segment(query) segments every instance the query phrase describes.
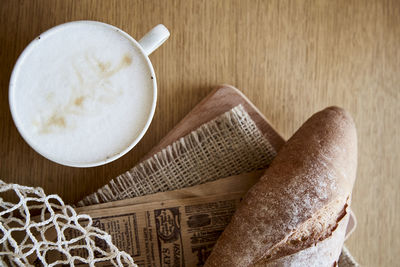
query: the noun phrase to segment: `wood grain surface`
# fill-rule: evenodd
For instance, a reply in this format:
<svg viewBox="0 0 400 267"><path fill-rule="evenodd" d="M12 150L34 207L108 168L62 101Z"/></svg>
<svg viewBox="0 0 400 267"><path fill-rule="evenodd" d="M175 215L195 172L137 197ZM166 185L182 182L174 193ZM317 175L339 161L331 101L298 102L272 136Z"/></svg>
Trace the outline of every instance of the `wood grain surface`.
<svg viewBox="0 0 400 267"><path fill-rule="evenodd" d="M347 242L348 247L363 266L398 266L397 258L400 252L400 117L400 1L361 0L317 1L255 1L188 0L176 1L154 0L142 1L106 0L102 1L42 0L0 0L0 178L5 181L43 187L47 193L58 193L67 203L74 203L120 173L129 169L143 156L199 102L218 84L227 83L236 86L256 105L286 139L313 113L329 105L338 105L348 110L355 118L359 137L359 166L352 207L358 218L358 228ZM171 38L151 56L158 80L159 94L157 110L151 126L142 141L129 153L117 161L101 167L82 169L66 167L50 162L37 154L23 141L13 124L8 105L8 82L15 61L26 45L42 32L60 23L81 19L98 20L115 25L138 39L159 22L165 24L171 31Z"/></svg>

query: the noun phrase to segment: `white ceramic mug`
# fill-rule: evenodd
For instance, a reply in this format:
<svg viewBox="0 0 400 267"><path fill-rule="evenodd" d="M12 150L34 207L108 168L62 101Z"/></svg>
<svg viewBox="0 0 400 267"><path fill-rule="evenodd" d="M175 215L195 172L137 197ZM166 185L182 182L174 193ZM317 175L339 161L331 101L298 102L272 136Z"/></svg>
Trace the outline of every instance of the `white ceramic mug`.
<svg viewBox="0 0 400 267"><path fill-rule="evenodd" d="M140 140L148 129L154 114L157 100L157 84L153 67L148 57L151 53L167 40L170 34L164 25L157 25L138 41L123 31L111 25L94 21L76 21L59 25L45 32L29 44L17 60L12 73L9 86L9 101L11 113L17 128L24 139L33 149L46 158L60 164L76 167L90 167L102 165L117 159L132 149ZM86 41L85 36L90 36ZM60 62L62 57L65 62Z"/></svg>

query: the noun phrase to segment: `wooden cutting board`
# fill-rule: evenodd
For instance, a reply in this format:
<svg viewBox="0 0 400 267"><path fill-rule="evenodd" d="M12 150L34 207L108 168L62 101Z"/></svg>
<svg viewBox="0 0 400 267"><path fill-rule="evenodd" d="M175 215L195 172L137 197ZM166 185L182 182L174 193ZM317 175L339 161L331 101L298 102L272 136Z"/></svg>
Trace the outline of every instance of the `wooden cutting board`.
<svg viewBox="0 0 400 267"><path fill-rule="evenodd" d="M234 87L229 85L221 85L215 89L204 99L191 110L154 148L143 157L141 161L145 160L180 138L188 134L199 127L203 124L232 109L234 106L242 105L260 130L269 141L276 151L279 151L282 146L285 142L283 138L274 128L264 116L250 101L243 93Z"/></svg>

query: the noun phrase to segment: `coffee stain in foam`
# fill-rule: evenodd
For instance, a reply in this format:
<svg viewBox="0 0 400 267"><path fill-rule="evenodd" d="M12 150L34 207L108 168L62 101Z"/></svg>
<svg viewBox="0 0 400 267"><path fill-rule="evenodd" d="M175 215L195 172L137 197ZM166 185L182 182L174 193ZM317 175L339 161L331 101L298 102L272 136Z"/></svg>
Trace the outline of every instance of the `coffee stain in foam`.
<svg viewBox="0 0 400 267"><path fill-rule="evenodd" d="M94 59L96 63L97 67L97 70L99 74L102 78L108 78L112 76L118 72L122 69L131 65L132 63L132 56L128 54L125 54L116 67L112 69L110 69L111 65L111 62L103 62L97 59Z"/></svg>
<svg viewBox="0 0 400 267"><path fill-rule="evenodd" d="M79 96L81 97L77 97L74 101L74 105L77 106L82 106L83 102L85 99L85 97L83 96Z"/></svg>
<svg viewBox="0 0 400 267"><path fill-rule="evenodd" d="M131 65L133 60L131 55L126 53L115 67L111 69L111 62L107 61L103 62L92 55L91 59L87 53L85 57L87 62L91 67L91 71L95 74L93 79L87 79L75 64L73 64L74 71L80 87L71 87L72 92L66 105L56 108L47 119L41 121L41 123L35 120L33 124L39 128L39 133L46 134L50 133L56 130L60 130L73 127L67 124L67 117L71 115L81 115L85 114L85 101L89 99L99 102L109 104L113 103L116 97L122 94L122 90L115 90L115 88L111 88L109 79L123 69ZM55 92L50 92L46 97L46 101L49 103L53 102Z"/></svg>
<svg viewBox="0 0 400 267"><path fill-rule="evenodd" d="M66 128L66 126L65 117L56 113L53 113L53 114L45 123L42 127L41 133L50 133L52 127L65 128Z"/></svg>

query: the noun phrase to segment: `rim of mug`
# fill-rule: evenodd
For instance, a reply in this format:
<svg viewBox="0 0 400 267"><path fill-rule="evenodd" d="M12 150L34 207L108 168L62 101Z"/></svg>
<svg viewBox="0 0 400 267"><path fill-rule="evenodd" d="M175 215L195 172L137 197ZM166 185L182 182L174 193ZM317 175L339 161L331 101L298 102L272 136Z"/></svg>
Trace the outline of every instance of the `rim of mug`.
<svg viewBox="0 0 400 267"><path fill-rule="evenodd" d="M11 115L15 125L19 133L27 144L40 155L49 160L65 166L74 167L80 167L80 168L101 166L116 160L129 152L143 137L147 131L153 119L156 107L157 99L157 86L156 77L152 63L142 47L134 38L124 31L117 27L100 21L82 20L78 20L57 25L45 31L33 40L27 45L19 56L14 66L10 77L9 88L9 103ZM93 24L100 25L107 28L112 29L118 32L130 41L140 52L146 61L151 74L153 86L153 96L151 108L145 124L141 131L130 145L121 151L115 154L114 155L98 161L88 162L78 162L55 159L41 151L39 147L33 144L29 139L28 135L23 130L23 125L18 120L14 97L16 79L17 79L18 72L23 60L35 47L35 46L40 40L42 36L46 36L57 30L67 27L74 24Z"/></svg>

